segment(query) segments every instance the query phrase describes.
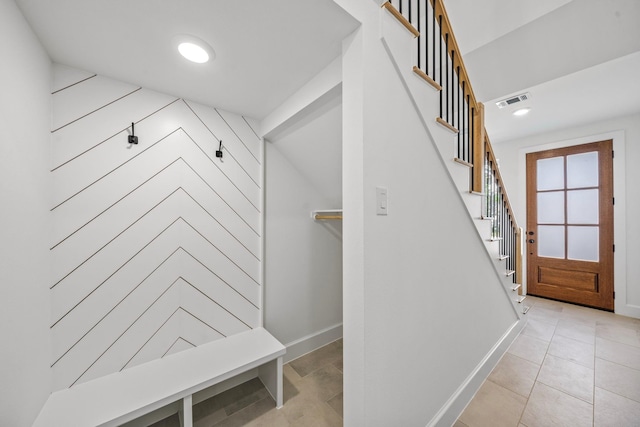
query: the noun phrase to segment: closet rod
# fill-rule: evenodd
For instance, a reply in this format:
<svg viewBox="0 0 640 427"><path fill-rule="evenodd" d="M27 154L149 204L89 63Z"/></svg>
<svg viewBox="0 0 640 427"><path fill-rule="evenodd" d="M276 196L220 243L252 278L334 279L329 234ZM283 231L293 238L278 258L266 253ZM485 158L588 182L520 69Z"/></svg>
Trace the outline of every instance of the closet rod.
<svg viewBox="0 0 640 427"><path fill-rule="evenodd" d="M319 215L318 214L314 215L314 217L315 220L341 220L343 219L342 215Z"/></svg>

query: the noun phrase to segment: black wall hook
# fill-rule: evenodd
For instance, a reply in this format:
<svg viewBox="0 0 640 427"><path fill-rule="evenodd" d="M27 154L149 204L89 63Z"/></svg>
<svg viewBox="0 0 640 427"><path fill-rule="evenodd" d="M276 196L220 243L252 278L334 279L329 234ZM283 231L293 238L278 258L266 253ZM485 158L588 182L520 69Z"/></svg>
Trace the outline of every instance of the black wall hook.
<svg viewBox="0 0 640 427"><path fill-rule="evenodd" d="M216 157L221 159L222 162L223 155L222 148L223 148L222 144L222 140L220 140L220 143L219 148L216 152Z"/></svg>
<svg viewBox="0 0 640 427"><path fill-rule="evenodd" d="M128 136L128 143L131 144L138 144L138 138L136 135L135 137L134 124L132 121L132 127L131 125L132 130L131 131L131 135Z"/></svg>

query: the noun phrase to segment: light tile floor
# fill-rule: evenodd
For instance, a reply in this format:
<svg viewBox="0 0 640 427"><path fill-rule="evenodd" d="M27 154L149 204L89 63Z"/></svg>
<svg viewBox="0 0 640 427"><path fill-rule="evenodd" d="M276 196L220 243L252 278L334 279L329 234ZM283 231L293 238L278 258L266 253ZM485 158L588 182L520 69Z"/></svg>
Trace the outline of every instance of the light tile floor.
<svg viewBox="0 0 640 427"><path fill-rule="evenodd" d="M601 311L529 296L526 301L531 307L528 313L528 324L514 342L456 422L455 427L526 427L551 426L640 427L640 320Z"/></svg>
<svg viewBox="0 0 640 427"><path fill-rule="evenodd" d="M193 406L194 427L219 427L252 426L278 427L295 426L339 427L343 425L343 371L343 351L342 340L339 340L284 365L284 406L279 410L275 408L275 403L259 380L254 379ZM180 425L177 414L153 425L153 427L176 427Z"/></svg>
<svg viewBox="0 0 640 427"><path fill-rule="evenodd" d="M456 423L454 427L522 427L555 426L640 427L640 320L601 311L529 296L526 301L532 307L527 314L528 324L500 361ZM279 411L259 380L255 379L194 406L194 427L265 426L342 426L342 339L287 364L284 368L284 407ZM175 415L158 423L154 427L180 426Z"/></svg>

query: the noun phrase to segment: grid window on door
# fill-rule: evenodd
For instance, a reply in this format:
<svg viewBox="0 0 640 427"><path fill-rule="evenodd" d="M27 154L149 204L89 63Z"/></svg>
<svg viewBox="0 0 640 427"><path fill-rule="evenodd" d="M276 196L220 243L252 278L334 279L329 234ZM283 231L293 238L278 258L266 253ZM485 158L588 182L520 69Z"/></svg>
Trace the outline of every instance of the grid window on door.
<svg viewBox="0 0 640 427"><path fill-rule="evenodd" d="M543 257L599 262L599 200L600 194L599 185L598 152L590 152L537 160L537 196L538 256Z"/></svg>

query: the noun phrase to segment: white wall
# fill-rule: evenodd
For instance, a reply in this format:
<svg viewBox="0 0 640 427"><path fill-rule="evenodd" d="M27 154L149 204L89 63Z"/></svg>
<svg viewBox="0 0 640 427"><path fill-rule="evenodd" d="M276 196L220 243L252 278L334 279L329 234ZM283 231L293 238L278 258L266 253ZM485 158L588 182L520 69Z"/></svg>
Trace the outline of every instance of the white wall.
<svg viewBox="0 0 640 427"><path fill-rule="evenodd" d="M341 58L337 57L304 86L260 122L260 128L265 137L266 202L265 217L265 327L288 347L286 359L291 360L330 342L342 336L342 222L316 222L311 219L311 210L342 208L342 141Z"/></svg>
<svg viewBox="0 0 640 427"><path fill-rule="evenodd" d="M345 425L365 425L369 426L447 424L456 420L440 418L476 370L515 323L517 318L470 217L423 120L418 114L386 51L380 36L380 20L387 17L375 2L345 1L338 2L363 23L361 29L344 43L343 70L343 113L344 274ZM388 187L388 216L376 216L375 186ZM411 48L411 37L407 37L407 53ZM434 91L432 103L438 102ZM412 63L405 64L410 72Z"/></svg>
<svg viewBox="0 0 640 427"><path fill-rule="evenodd" d="M48 244L50 230L49 197L50 190L48 170L50 151L48 146L51 114L50 93L50 60L12 0L0 0L0 91L0 225L0 352L0 425L16 427L30 426L50 393L51 379L49 366L50 352L49 324L50 315L48 287L49 283L50 263Z"/></svg>
<svg viewBox="0 0 640 427"><path fill-rule="evenodd" d="M287 359L292 359L342 336L342 225L340 221L313 221L310 212L315 209L339 208L316 187L279 149L278 143L266 142L266 169L265 278L265 327L277 338L288 346ZM298 141L302 146L306 145L306 141Z"/></svg>
<svg viewBox="0 0 640 427"><path fill-rule="evenodd" d="M616 250L614 257L614 276L616 296L615 309L616 313L640 318L640 266L637 261L640 257L640 241L634 237L640 235L640 225L635 219L640 217L640 194L637 190L636 183L640 182L640 171L636 166L640 158L640 114L636 114L613 119L511 141L495 144L494 150L501 166L501 172L506 184L516 216L521 224L526 224L526 174L525 163L526 153L536 151L609 139L614 139L614 194L616 201L614 212L614 227Z"/></svg>
<svg viewBox="0 0 640 427"><path fill-rule="evenodd" d="M262 143L245 117L56 64L54 70L51 167L52 199L48 207L52 209L53 231L49 244L53 263L50 279L52 307L51 317L53 389L60 389L261 325L262 314L261 231ZM140 142L135 146L127 143L132 121ZM219 139L223 141L223 162L215 157Z"/></svg>

